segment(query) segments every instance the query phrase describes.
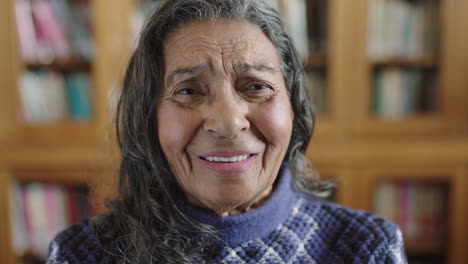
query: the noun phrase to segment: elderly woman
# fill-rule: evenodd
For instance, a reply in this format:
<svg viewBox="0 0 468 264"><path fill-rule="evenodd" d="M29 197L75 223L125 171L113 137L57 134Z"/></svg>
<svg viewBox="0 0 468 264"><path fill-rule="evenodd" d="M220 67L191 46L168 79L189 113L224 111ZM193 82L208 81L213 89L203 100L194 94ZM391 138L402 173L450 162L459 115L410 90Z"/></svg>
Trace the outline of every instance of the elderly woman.
<svg viewBox="0 0 468 264"><path fill-rule="evenodd" d="M149 17L128 67L118 108L117 131L122 157L120 171L119 198L107 203L112 212L74 226L58 235L50 246L49 263L328 263L406 263L400 231L394 224L368 213L351 210L313 198L322 185L311 177L303 155L311 136L313 127L313 111L307 95L301 62L283 23L274 10L257 0L170 0L165 2Z"/></svg>

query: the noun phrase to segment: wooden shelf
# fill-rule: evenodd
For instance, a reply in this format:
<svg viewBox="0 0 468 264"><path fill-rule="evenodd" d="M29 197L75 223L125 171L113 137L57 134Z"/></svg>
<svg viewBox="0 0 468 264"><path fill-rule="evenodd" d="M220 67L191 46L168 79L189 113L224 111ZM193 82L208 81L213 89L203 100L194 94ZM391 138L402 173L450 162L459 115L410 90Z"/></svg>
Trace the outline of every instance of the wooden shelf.
<svg viewBox="0 0 468 264"><path fill-rule="evenodd" d="M466 190L468 183L468 92L468 54L466 50L468 17L465 13L468 8L468 0L438 1L440 9L440 44L437 54L414 59L398 58L373 59L368 56L369 0L354 1L327 1L327 53L310 53L303 63L307 70L326 74L327 112L317 116L315 132L306 153L319 173L337 179L336 200L342 205L356 209L371 210L376 184L383 180L396 180L444 183L448 185L447 237L443 239L405 240L408 254L443 255L449 264L468 264L468 252L465 248L468 241L468 196ZM22 182L52 182L67 185L90 185L96 208L93 212L100 213L106 210L101 204L104 197L112 197L118 177L119 155L118 149L106 141L112 132L109 119L109 89L120 86L133 41L129 22L135 1L125 0L114 6L103 0L90 1L93 16L92 27L97 52L91 63L76 58L57 60L50 63L21 63L14 20L14 0L0 1L0 30L6 41L0 41L0 80L0 87L5 88L0 100L0 210L8 212L8 186L15 180ZM81 71L92 73L95 113L89 122L81 123L68 120L51 124L25 124L18 121L17 114L20 108L17 88L21 70L52 70L66 73ZM436 71L437 76L438 110L433 113L418 113L396 120L380 119L371 113L373 99L372 88L375 71L393 68L418 68L431 74ZM7 257L0 256L0 263L15 264L11 242L9 213L0 215L0 250Z"/></svg>
<svg viewBox="0 0 468 264"><path fill-rule="evenodd" d="M54 168L46 167L44 168L32 168L28 169L24 168L17 169L12 172L15 180L22 182L31 182L52 183L56 183L64 185L82 186L86 186L90 184L91 179L99 173L95 169L75 168Z"/></svg>
<svg viewBox="0 0 468 264"><path fill-rule="evenodd" d="M386 138L394 138L423 139L442 137L450 135L455 136L460 133L455 129L451 130L450 123L444 122L443 118L440 114L434 113L436 114L413 115L400 119L381 119L370 116L370 118L355 125L354 132L357 137L373 139L385 137Z"/></svg>
<svg viewBox="0 0 468 264"><path fill-rule="evenodd" d="M6 164L11 168L69 168L72 170L80 168L113 169L118 163L118 150L112 150L112 147L104 143L96 144L76 144L76 142L68 142L68 144L52 145L54 144L26 144L20 145L15 143L0 145L0 160L2 164Z"/></svg>
<svg viewBox="0 0 468 264"><path fill-rule="evenodd" d="M436 57L424 57L420 58L412 59L408 58L392 58L374 61L370 60L373 67L408 67L431 68L435 68L438 66L437 59L434 58Z"/></svg>
<svg viewBox="0 0 468 264"><path fill-rule="evenodd" d="M31 70L51 70L63 72L73 72L84 71L88 72L91 71L92 63L79 59L73 58L68 59L58 59L53 61L49 63L42 63L38 62L34 63L26 63L25 65L26 69Z"/></svg>
<svg viewBox="0 0 468 264"><path fill-rule="evenodd" d="M76 122L70 122L66 122L46 124L20 124L16 137L15 141L21 144L27 143L34 144L41 144L45 143L52 144L65 144L74 142L79 143L79 142L83 143L97 141L98 135L98 129L94 123L95 122L86 122L82 123Z"/></svg>

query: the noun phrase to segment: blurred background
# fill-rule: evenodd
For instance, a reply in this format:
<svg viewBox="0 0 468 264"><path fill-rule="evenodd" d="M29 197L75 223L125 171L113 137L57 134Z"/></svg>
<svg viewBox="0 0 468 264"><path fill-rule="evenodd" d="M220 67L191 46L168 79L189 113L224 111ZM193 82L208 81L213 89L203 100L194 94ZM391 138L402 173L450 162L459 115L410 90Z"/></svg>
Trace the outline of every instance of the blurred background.
<svg viewBox="0 0 468 264"><path fill-rule="evenodd" d="M317 117L314 135L306 154L323 178L333 180L337 183L330 200L348 207L372 211L400 225L403 233L410 263L468 263L468 204L468 18L465 14L468 4L467 0L268 0L269 4L277 10L287 23L299 52L303 58L311 98L315 105ZM16 0L1 0L0 8L0 263L43 263L47 254L48 244L57 232L74 223L106 211L102 199L115 195L119 161L112 124L115 105L128 59L138 40L138 33L150 12L160 1L128 0Z"/></svg>

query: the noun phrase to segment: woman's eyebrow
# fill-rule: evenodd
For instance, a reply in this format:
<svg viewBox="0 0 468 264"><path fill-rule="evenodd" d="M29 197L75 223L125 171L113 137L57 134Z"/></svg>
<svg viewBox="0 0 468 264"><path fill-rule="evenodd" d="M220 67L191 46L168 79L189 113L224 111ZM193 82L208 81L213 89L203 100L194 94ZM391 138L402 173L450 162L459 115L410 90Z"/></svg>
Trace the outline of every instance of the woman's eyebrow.
<svg viewBox="0 0 468 264"><path fill-rule="evenodd" d="M204 71L207 67L207 65L205 64L200 64L191 67L181 68L177 69L173 71L167 76L166 83L166 87L170 87L172 85L176 78L179 78L184 75L188 75L191 76L199 74Z"/></svg>
<svg viewBox="0 0 468 264"><path fill-rule="evenodd" d="M255 72L266 72L275 73L279 71L274 67L264 64L255 64L241 63L237 63L239 64L235 64L234 67L235 72L240 73L257 71Z"/></svg>

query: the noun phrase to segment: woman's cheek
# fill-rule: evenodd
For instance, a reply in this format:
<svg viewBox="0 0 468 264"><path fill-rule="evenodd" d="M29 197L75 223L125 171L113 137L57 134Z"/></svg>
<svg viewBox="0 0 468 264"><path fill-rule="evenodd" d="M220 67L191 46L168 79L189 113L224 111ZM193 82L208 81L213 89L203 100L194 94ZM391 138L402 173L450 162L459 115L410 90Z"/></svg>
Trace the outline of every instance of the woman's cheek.
<svg viewBox="0 0 468 264"><path fill-rule="evenodd" d="M277 98L280 99L266 105L259 105L258 109L253 110L256 114L255 119L256 127L265 138L267 142L278 148L287 148L292 131L292 124L293 118L292 111L288 100L285 104L283 99Z"/></svg>
<svg viewBox="0 0 468 264"><path fill-rule="evenodd" d="M158 113L158 125L159 139L166 156L180 154L184 152L186 147L196 132L197 127L195 115L190 111L168 103L162 103L159 108Z"/></svg>

